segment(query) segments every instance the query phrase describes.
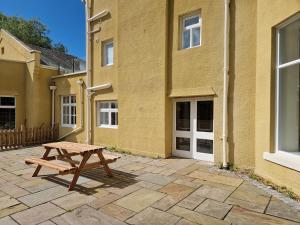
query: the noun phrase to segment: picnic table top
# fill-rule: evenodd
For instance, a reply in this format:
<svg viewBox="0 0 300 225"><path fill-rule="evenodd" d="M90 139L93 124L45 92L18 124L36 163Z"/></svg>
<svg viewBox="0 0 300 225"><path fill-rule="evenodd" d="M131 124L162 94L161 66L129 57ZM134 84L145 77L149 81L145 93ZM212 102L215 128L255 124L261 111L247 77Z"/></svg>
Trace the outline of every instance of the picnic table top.
<svg viewBox="0 0 300 225"><path fill-rule="evenodd" d="M101 150L102 150L106 147L103 146L100 146L85 144L69 142L64 141L62 142L55 142L51 143L43 144L44 147L50 148L54 148L66 150L67 152L78 153L82 153L90 151Z"/></svg>

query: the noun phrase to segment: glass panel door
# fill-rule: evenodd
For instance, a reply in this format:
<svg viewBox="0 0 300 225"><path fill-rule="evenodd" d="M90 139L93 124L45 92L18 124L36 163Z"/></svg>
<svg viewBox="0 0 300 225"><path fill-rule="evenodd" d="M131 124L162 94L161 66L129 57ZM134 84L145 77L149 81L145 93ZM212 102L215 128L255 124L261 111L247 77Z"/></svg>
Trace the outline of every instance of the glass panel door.
<svg viewBox="0 0 300 225"><path fill-rule="evenodd" d="M193 154L193 158L201 160L212 161L214 157L213 154L214 143L213 142L214 137L213 132L213 117L214 119L213 110L213 101L197 101L196 103L195 101L196 107L196 116L195 124L196 122L194 133L194 138L193 142L195 147L194 150Z"/></svg>
<svg viewBox="0 0 300 225"><path fill-rule="evenodd" d="M174 105L174 118L175 116L174 123L174 129L175 127L173 142L173 148L176 156L183 157L191 158L192 156L192 138L191 117L191 102L189 101L177 101Z"/></svg>

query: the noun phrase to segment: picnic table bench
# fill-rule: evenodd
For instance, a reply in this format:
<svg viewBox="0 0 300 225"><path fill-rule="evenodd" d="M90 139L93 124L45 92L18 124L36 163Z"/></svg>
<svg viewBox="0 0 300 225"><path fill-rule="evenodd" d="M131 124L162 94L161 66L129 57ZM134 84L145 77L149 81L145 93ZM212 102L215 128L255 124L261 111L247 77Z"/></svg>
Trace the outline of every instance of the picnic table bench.
<svg viewBox="0 0 300 225"><path fill-rule="evenodd" d="M25 159L25 164L37 164L37 167L32 177L36 177L43 166L52 169L57 170L60 175L69 174L74 174L73 178L69 186L69 191L73 189L80 175L81 171L91 169L98 168L102 166L106 172L108 176L112 177L112 173L108 165L109 164L115 162L120 156L108 154L103 153L104 147L92 145L75 143L69 142L56 142L52 143L43 144L45 151L44 155L40 158L34 157ZM99 161L88 163L87 162L92 155L96 155ZM81 160L71 159L75 156L81 156ZM55 150L55 154L48 155ZM63 161L66 164L59 163Z"/></svg>

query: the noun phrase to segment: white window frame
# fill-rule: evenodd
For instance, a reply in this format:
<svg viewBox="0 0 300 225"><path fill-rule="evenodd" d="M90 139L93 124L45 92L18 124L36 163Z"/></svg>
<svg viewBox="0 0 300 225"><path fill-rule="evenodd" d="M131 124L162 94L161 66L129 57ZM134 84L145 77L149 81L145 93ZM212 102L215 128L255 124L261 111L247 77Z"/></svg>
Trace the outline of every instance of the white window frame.
<svg viewBox="0 0 300 225"><path fill-rule="evenodd" d="M118 107L117 108L111 108L112 103L114 103L118 106L118 102L116 101L97 101L97 127L102 128L111 128L116 129L118 128L119 120L119 116ZM103 112L108 112L108 124L101 124L100 113ZM117 125L112 125L111 122L111 115L113 112L116 113L118 113ZM108 103L109 105L109 107L107 108L101 108L101 103Z"/></svg>
<svg viewBox="0 0 300 225"><path fill-rule="evenodd" d="M113 40L111 40L103 42L102 48L103 46L102 59L103 57L102 63L103 67L112 66L114 63L114 44ZM112 63L108 63L107 56L107 46L109 45L112 44L113 52L113 56Z"/></svg>
<svg viewBox="0 0 300 225"><path fill-rule="evenodd" d="M16 129L16 119L17 115L16 108L16 97L14 96L5 95L1 95L0 97L5 97L14 98L14 106L4 106L0 105L0 110L1 108L4 109L15 109L15 125L14 129Z"/></svg>
<svg viewBox="0 0 300 225"><path fill-rule="evenodd" d="M188 49L195 48L201 46L202 38L202 20L201 13L199 12L195 13L194 13L191 15L186 16L182 17L181 22L181 49ZM200 28L199 41L199 45L193 46L193 37L192 30L195 28ZM184 32L189 30L190 32L190 42L189 47L185 48L184 47ZM191 25L186 27L184 26L185 22L185 21L196 17L199 17L199 22L196 24Z"/></svg>
<svg viewBox="0 0 300 225"><path fill-rule="evenodd" d="M288 19L276 27L276 72L275 74L276 78L275 97L276 95L275 104L275 153L265 152L263 154L264 159L275 163L294 170L300 171L300 152L289 152L279 149L279 92L279 74L281 69L289 67L295 65L300 65L300 58L286 63L280 64L280 30L291 23L299 19L300 19L300 12L298 14Z"/></svg>
<svg viewBox="0 0 300 225"><path fill-rule="evenodd" d="M61 127L72 128L76 128L77 120L77 102L76 95L63 95L65 96L61 96ZM63 108L64 106L68 106L69 108L69 123L64 123L63 118L64 117ZM72 106L75 106L76 110L75 119L76 117L76 123L74 124L71 123L72 114L71 111ZM63 100L64 97L68 97L69 99L69 103L64 103ZM75 97L76 101L75 103L71 103L71 97Z"/></svg>

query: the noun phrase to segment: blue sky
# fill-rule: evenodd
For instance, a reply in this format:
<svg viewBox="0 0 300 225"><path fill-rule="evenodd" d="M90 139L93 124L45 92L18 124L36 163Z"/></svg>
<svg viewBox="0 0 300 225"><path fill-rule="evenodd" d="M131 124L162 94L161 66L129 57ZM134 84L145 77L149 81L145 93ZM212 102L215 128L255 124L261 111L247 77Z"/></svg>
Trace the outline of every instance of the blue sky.
<svg viewBox="0 0 300 225"><path fill-rule="evenodd" d="M11 16L18 16L27 19L37 18L43 23L47 25L47 26L50 31L49 35L53 42L54 43L60 42L64 44L68 49L70 54L76 55L81 58L85 58L85 23L84 4L79 0L0 0L0 11L6 15Z"/></svg>

